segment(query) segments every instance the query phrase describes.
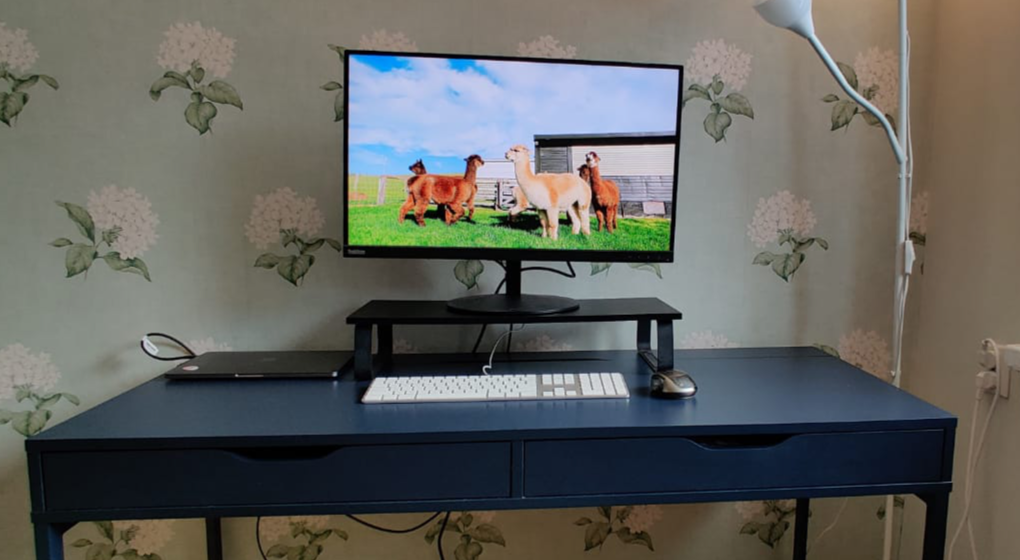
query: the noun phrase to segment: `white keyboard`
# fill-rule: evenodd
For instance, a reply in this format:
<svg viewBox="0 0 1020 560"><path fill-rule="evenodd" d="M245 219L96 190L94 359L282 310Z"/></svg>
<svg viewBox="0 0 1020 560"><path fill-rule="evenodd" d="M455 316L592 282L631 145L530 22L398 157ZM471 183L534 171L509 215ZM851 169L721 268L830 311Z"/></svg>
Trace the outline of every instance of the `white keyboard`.
<svg viewBox="0 0 1020 560"><path fill-rule="evenodd" d="M361 400L364 404L443 402L476 402L533 400L598 399L629 399L629 391L621 373L550 373L543 374L493 375L413 376L383 377L374 379Z"/></svg>

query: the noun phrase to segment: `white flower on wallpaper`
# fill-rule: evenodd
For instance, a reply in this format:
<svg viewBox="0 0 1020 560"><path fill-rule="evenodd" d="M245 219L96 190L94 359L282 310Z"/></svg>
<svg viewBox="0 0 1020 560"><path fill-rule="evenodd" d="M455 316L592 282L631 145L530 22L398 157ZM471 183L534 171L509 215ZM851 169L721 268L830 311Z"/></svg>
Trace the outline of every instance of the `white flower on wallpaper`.
<svg viewBox="0 0 1020 560"><path fill-rule="evenodd" d="M650 551L654 551L652 537L649 531L662 517L663 513L661 507L653 505L640 505L636 506L601 506L596 509L597 515L593 517L582 516L573 523L575 526L584 527L584 548L586 552L597 548L601 551L607 542L610 536L615 535L619 542L626 545L638 545L647 547Z"/></svg>
<svg viewBox="0 0 1020 560"><path fill-rule="evenodd" d="M868 372L875 376L885 380L891 379L891 357L887 342L875 331L865 331L861 329L856 329L851 332L840 337L837 350L839 358Z"/></svg>
<svg viewBox="0 0 1020 560"><path fill-rule="evenodd" d="M703 331L691 332L685 335L681 340L678 347L684 349L702 349L725 348L735 348L740 346L737 343L731 342L727 336L721 333L717 334L710 330Z"/></svg>
<svg viewBox="0 0 1020 560"><path fill-rule="evenodd" d="M909 230L911 238L916 245L926 245L926 239L929 208L929 192L914 192L911 201Z"/></svg>
<svg viewBox="0 0 1020 560"><path fill-rule="evenodd" d="M527 43L521 41L518 45L518 54L526 57L572 59L577 57L577 49L574 45L561 44L559 40L550 35L545 35Z"/></svg>
<svg viewBox="0 0 1020 560"><path fill-rule="evenodd" d="M867 50L858 54L855 59L854 68L857 74L859 88L865 92L871 92L871 97L866 96L878 109L887 114L892 114L897 110L899 103L899 67L898 56L890 49L882 50L877 47L872 47Z"/></svg>
<svg viewBox="0 0 1020 560"><path fill-rule="evenodd" d="M359 49L365 50L407 52L418 52L419 49L416 43L410 39L402 32L390 32L385 29L374 30L370 35L362 35L359 42Z"/></svg>
<svg viewBox="0 0 1020 560"><path fill-rule="evenodd" d="M5 23L0 20L0 67L17 70L23 72L28 70L37 60L39 56L35 47L28 39L28 32L24 29L9 29Z"/></svg>
<svg viewBox="0 0 1020 560"><path fill-rule="evenodd" d="M132 187L121 189L114 185L109 185L98 191L90 191L86 207L99 231L110 232L111 248L125 259L140 257L157 241L156 228L159 224L159 217L151 210L151 202Z"/></svg>
<svg viewBox="0 0 1020 560"><path fill-rule="evenodd" d="M135 550L138 556L144 556L160 552L173 538L175 520L128 520L124 521L112 521L116 536L123 536L126 546Z"/></svg>
<svg viewBox="0 0 1020 560"><path fill-rule="evenodd" d="M223 79L231 72L234 56L235 39L227 37L213 27L206 28L199 21L185 23L179 22L171 25L164 33L165 38L158 49L157 63L167 71L150 86L150 96L155 102L160 99L164 91L170 88L179 88L190 91L190 102L184 110L185 121L202 135L211 130L211 123L218 113L216 104L233 106L243 111L243 104L237 90ZM208 74L217 79L203 83Z"/></svg>
<svg viewBox="0 0 1020 560"><path fill-rule="evenodd" d="M526 341L515 343L514 350L520 352L534 352L567 351L573 350L573 347L569 344L555 340L546 334L543 334Z"/></svg>
<svg viewBox="0 0 1020 560"><path fill-rule="evenodd" d="M55 90L60 87L53 77L42 74L29 74L25 73L33 66L39 57L38 52L33 44L28 39L28 32L24 29L9 29L5 22L0 21L0 78L6 85L7 91L0 90L0 121L10 127L15 123L17 118L29 101L28 90L41 81Z"/></svg>
<svg viewBox="0 0 1020 560"><path fill-rule="evenodd" d="M87 273L96 260L102 260L114 271L138 274L151 281L148 265L141 258L155 243L158 238L156 229L160 222L157 214L153 212L149 199L132 188L121 189L115 185L109 185L97 191L90 191L85 207L66 202L56 201L57 205L63 208L85 240L77 242L65 237L55 239L50 245L57 248L66 248L65 257L66 277L70 278L80 274L87 278Z"/></svg>
<svg viewBox="0 0 1020 560"><path fill-rule="evenodd" d="M0 350L0 401L15 401L15 410L0 409L0 425L9 423L16 432L26 436L34 435L40 432L52 416L52 409L62 400L78 405L80 401L74 395L63 393L49 393L61 379L60 372L46 353L35 353L21 343L13 343ZM28 409L17 410L17 407L29 405Z"/></svg>
<svg viewBox="0 0 1020 560"><path fill-rule="evenodd" d="M298 524L311 531L316 532L323 530L328 526L330 517L326 516L284 516L280 517L262 517L260 525L260 530L262 538L269 543L274 543L291 534L292 526Z"/></svg>
<svg viewBox="0 0 1020 560"><path fill-rule="evenodd" d="M622 522L624 527L628 528L633 533L648 532L663 516L663 512L661 507L657 505L638 505L631 508L629 513Z"/></svg>
<svg viewBox="0 0 1020 560"><path fill-rule="evenodd" d="M231 346L225 343L218 343L211 337L207 337L203 339L191 340L187 342L188 347L197 355L201 355L208 352L226 352L234 350Z"/></svg>
<svg viewBox="0 0 1020 560"><path fill-rule="evenodd" d="M718 79L731 89L735 91L741 91L745 87L751 71L752 55L743 51L734 45L728 44L723 39L699 41L684 66L685 80L690 83L709 84Z"/></svg>
<svg viewBox="0 0 1020 560"><path fill-rule="evenodd" d="M755 256L752 263L756 265L769 266L777 276L788 282L806 259L806 251L817 243L824 251L829 249L828 241L820 237L809 237L818 223L809 200L799 198L786 189L766 198L760 198L753 217L747 228L747 235L757 247L764 248L771 244L778 244L780 252L762 251Z"/></svg>
<svg viewBox="0 0 1020 560"><path fill-rule="evenodd" d="M743 502L738 502L733 505L743 521L739 533L746 535L756 535L760 542L774 549L791 526L791 520L796 516L796 502L792 500L765 500L767 501Z"/></svg>
<svg viewBox="0 0 1020 560"><path fill-rule="evenodd" d="M230 72L235 55L234 50L236 41L224 35L214 27L205 28L199 21L187 23L180 22L172 25L164 33L165 39L160 45L157 60L158 64L165 69L183 73L189 71L195 63L217 78L225 78Z"/></svg>
<svg viewBox="0 0 1020 560"><path fill-rule="evenodd" d="M731 44L727 44L723 39L698 41L685 65L685 80L689 85L683 96L683 106L693 100L702 100L710 102L709 111L703 122L704 131L718 143L726 138L726 133L733 121L732 116L739 115L754 119L754 111L749 99L739 92L744 89L751 72L752 55Z"/></svg>
<svg viewBox="0 0 1020 560"><path fill-rule="evenodd" d="M850 85L862 96L878 108L895 128L896 122L892 115L899 107L899 69L898 56L890 49L883 50L877 47L872 47L857 55L852 66L842 62L836 63ZM834 104L831 111L831 130L835 131L849 126L858 114L871 126L881 127L881 121L851 99L842 99L838 94L829 94L822 98L822 102Z"/></svg>
<svg viewBox="0 0 1020 560"><path fill-rule="evenodd" d="M292 244L299 253L279 255L271 252L262 253L255 262L253 266L268 269L276 269L280 276L295 286L299 285L316 260L315 254L325 243L338 252L342 249L338 240L331 238L314 237L322 230L325 220L314 197L302 197L290 187L283 187L265 195L256 195L245 231L247 239L259 249L265 249L278 242L286 251Z"/></svg>
<svg viewBox="0 0 1020 560"><path fill-rule="evenodd" d="M414 354L421 353L420 348L406 339L402 338L393 339L393 354Z"/></svg>

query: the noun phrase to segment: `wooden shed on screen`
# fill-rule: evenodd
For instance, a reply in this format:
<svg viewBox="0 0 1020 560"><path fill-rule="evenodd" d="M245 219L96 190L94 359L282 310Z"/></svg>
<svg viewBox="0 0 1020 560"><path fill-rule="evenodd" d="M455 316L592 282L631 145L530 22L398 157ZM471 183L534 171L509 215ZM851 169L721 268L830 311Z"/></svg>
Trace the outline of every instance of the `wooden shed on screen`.
<svg viewBox="0 0 1020 560"><path fill-rule="evenodd" d="M586 153L593 151L599 155L602 177L616 182L621 188L621 216L672 216L672 197L676 152L676 136L666 133L629 133L623 134L544 135L535 135L535 171L556 173L577 172L578 167L585 163Z"/></svg>

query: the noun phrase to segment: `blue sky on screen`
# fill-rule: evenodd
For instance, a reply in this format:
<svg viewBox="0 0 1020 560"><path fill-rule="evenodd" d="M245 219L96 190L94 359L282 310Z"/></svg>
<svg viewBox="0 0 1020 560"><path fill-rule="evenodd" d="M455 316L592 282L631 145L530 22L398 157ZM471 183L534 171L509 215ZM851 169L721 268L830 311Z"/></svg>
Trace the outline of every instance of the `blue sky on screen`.
<svg viewBox="0 0 1020 560"><path fill-rule="evenodd" d="M375 55L351 55L349 77L349 172L365 174L406 174L412 161L422 157L430 173L462 173L465 157L476 152L488 160L502 160L507 149L516 144L532 145L535 134L641 133L675 131L679 82L676 70L567 64Z"/></svg>

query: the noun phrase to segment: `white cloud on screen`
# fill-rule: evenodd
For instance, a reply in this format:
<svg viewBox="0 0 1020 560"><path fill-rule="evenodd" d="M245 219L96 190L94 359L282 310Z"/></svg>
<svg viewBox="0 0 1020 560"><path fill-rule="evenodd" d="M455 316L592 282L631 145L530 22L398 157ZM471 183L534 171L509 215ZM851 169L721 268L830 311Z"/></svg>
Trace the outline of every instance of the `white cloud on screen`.
<svg viewBox="0 0 1020 560"><path fill-rule="evenodd" d="M513 144L530 145L535 134L570 134L674 131L676 123L678 81L675 71L614 67L491 61L480 61L481 69L453 69L445 59L411 58L408 67L381 71L352 59L349 82L350 106L348 115L351 146L384 145L402 154L464 157L474 152L490 157L501 156Z"/></svg>

